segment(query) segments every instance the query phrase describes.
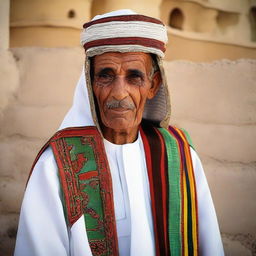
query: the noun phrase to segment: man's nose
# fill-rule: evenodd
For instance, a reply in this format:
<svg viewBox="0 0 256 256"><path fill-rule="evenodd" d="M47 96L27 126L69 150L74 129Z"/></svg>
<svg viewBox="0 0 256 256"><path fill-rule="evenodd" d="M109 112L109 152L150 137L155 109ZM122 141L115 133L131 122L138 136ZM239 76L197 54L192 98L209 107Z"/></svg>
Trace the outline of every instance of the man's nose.
<svg viewBox="0 0 256 256"><path fill-rule="evenodd" d="M112 85L111 96L117 100L121 100L127 97L128 95L128 85L126 80L124 76L117 76L115 80Z"/></svg>

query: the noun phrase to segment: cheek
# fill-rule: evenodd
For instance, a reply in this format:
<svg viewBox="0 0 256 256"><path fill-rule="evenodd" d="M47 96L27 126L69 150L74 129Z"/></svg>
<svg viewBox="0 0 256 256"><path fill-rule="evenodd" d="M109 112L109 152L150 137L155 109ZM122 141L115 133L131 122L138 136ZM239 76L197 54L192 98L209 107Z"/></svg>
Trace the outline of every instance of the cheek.
<svg viewBox="0 0 256 256"><path fill-rule="evenodd" d="M139 108L144 108L145 103L147 99L148 90L145 88L140 88L140 89L136 95L135 98L136 96L136 100Z"/></svg>
<svg viewBox="0 0 256 256"><path fill-rule="evenodd" d="M96 86L95 86L93 90L95 97L99 106L103 107L105 100L107 96L107 94L106 90L102 89L104 88L100 88Z"/></svg>

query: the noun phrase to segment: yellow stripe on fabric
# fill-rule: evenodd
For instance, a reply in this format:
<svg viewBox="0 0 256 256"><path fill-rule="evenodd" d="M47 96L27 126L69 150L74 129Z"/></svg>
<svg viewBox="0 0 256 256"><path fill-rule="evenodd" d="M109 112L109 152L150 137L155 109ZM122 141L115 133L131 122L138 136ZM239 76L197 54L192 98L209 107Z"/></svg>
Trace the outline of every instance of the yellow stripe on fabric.
<svg viewBox="0 0 256 256"><path fill-rule="evenodd" d="M183 133L179 130L177 128L177 131L183 139L185 143L184 146L185 153L187 161L187 166L189 179L191 194L192 214L192 231L193 247L194 255L197 255L198 251L197 244L198 246L197 235L197 216L196 197L195 182L193 174L193 168L192 161L190 153L190 148Z"/></svg>
<svg viewBox="0 0 256 256"><path fill-rule="evenodd" d="M187 224L188 226L187 219L188 215L187 202L187 190L186 181L186 177L183 173L182 177L183 177L183 210L183 236L184 248L183 246L184 252L184 256L188 256L188 233Z"/></svg>

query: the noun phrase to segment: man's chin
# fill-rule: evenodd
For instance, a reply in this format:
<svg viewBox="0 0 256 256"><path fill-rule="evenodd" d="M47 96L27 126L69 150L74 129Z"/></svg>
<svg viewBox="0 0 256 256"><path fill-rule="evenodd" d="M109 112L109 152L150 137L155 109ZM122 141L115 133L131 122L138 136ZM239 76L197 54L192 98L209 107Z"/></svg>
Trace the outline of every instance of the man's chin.
<svg viewBox="0 0 256 256"><path fill-rule="evenodd" d="M111 129L115 131L122 131L129 130L135 128L137 128L137 126L133 120L126 119L122 117L118 117L113 120L112 121L105 124L104 125L107 129Z"/></svg>

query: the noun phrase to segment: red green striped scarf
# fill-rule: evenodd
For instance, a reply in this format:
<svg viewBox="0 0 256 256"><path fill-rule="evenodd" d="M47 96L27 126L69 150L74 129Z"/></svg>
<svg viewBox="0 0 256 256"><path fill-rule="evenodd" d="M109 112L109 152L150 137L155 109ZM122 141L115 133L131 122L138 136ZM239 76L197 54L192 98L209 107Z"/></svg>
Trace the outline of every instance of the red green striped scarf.
<svg viewBox="0 0 256 256"><path fill-rule="evenodd" d="M190 153L190 140L188 134L181 130L170 126L168 130L163 128L158 128L148 125L142 125L141 134L143 140L146 158L150 187L154 224L156 251L156 256L168 255L177 256L181 255L187 256L198 255L198 229L197 206L196 189L192 161Z"/></svg>

